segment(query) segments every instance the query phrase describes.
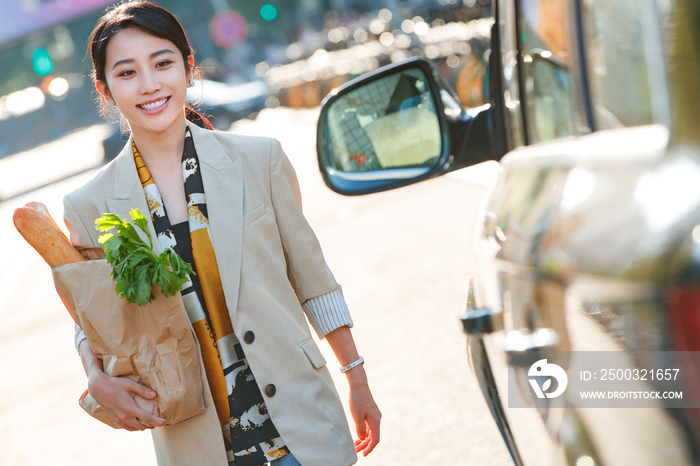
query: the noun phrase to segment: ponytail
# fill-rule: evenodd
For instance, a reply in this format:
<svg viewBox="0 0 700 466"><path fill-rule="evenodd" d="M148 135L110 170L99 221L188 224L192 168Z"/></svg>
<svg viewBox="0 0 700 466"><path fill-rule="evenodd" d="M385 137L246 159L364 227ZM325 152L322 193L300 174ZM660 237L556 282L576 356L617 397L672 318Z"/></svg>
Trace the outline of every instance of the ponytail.
<svg viewBox="0 0 700 466"><path fill-rule="evenodd" d="M188 105L186 103L185 108L185 115L187 120L193 123L202 128L210 130L215 130L209 119L202 113L200 113Z"/></svg>

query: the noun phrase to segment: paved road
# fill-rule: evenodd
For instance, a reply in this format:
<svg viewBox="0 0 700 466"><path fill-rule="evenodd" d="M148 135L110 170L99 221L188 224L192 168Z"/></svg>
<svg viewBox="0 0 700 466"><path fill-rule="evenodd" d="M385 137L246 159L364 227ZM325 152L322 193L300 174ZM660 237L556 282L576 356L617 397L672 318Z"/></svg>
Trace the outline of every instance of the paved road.
<svg viewBox="0 0 700 466"><path fill-rule="evenodd" d="M469 253L469 237L478 208L495 166L480 166L395 191L369 196L346 198L333 193L323 185L316 166L314 144L317 110L277 110L263 112L256 122L239 122L233 129L241 133L278 137L299 174L307 217L319 236L328 262L342 286L355 320L354 336L364 358L374 395L383 413L382 442L372 455L359 461L359 465L507 465L511 462L476 385L465 355L465 340L457 320L474 262ZM93 420L81 411L76 400L87 384L72 343L72 322L53 290L49 269L11 226L11 210L31 200L44 201L56 218L61 216L61 196L87 180L90 172L0 204L0 240L4 247L0 279L0 451L0 465L155 465L150 434L116 431ZM347 397L347 385L326 342L320 343L344 401Z"/></svg>

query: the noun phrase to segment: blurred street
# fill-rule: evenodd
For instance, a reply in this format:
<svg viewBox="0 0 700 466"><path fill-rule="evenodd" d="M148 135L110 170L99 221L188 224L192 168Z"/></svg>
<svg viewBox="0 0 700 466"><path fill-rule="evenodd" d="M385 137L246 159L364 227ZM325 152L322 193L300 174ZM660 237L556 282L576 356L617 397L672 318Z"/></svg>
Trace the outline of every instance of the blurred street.
<svg viewBox="0 0 700 466"><path fill-rule="evenodd" d="M158 4L174 13L180 20L196 53L197 85L187 93L193 106L205 109L218 129L228 129L234 121L248 117L263 109L281 106L293 108L316 108L331 90L361 74L391 63L418 56L429 58L467 106L476 107L486 102L486 59L492 20L490 0L293 0L271 3L264 0L212 0L194 3L184 0L158 0ZM102 140L112 132L96 110L91 74L92 64L84 48L98 14L117 0L84 0L79 2L3 0L3 13L0 17L0 160L97 125L104 125ZM0 200L17 194L13 184L0 177ZM86 167L63 164L63 169L80 171ZM117 144L108 140L108 158ZM115 112L107 111L107 116L116 117Z"/></svg>
<svg viewBox="0 0 700 466"><path fill-rule="evenodd" d="M299 110L280 108L263 110L255 121L241 120L231 128L234 132L279 138L297 171L303 195L305 212L321 241L327 261L342 287L355 321L354 335L365 364L373 393L383 413L381 443L369 457L360 459L360 465L506 465L512 463L475 381L466 356L465 341L458 318L474 263L470 253L470 238L478 208L499 167L493 161L413 186L381 194L350 198L337 195L324 186L318 170L314 145L318 108ZM93 170L0 203L0 240L4 246L0 283L0 429L0 465L14 466L53 465L156 465L150 434L116 431L90 418L76 403L86 386L86 378L73 344L73 323L54 291L49 268L14 229L11 218L13 209L30 201L43 201L62 226L62 196L83 183L94 174ZM347 385L329 346L324 342L320 343L344 403L347 399ZM76 157L101 151L98 141L87 132L74 144ZM45 156L58 145L39 147L37 157Z"/></svg>

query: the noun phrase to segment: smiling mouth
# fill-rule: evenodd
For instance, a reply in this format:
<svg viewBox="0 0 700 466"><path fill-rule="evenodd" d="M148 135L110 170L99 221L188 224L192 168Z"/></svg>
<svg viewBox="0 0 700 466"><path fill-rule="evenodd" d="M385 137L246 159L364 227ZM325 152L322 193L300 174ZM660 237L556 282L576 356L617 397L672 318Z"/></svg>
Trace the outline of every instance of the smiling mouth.
<svg viewBox="0 0 700 466"><path fill-rule="evenodd" d="M145 104L137 105L141 108L147 111L154 111L159 109L165 105L171 97L167 97L156 101Z"/></svg>

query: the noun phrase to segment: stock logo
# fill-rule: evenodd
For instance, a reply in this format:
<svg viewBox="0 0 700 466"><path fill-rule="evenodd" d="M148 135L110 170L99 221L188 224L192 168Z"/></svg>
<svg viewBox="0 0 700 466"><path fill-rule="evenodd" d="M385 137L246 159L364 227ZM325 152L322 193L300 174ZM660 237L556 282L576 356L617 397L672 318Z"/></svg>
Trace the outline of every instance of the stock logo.
<svg viewBox="0 0 700 466"><path fill-rule="evenodd" d="M568 383L568 378L566 372L559 366L555 364L551 364L547 363L547 359L541 359L533 364L528 371L529 382L538 398L554 398L560 396L566 388ZM556 379L557 383L556 390L550 393L546 391L550 389L552 383L552 378ZM540 386L536 378L542 378L547 377L542 386Z"/></svg>

